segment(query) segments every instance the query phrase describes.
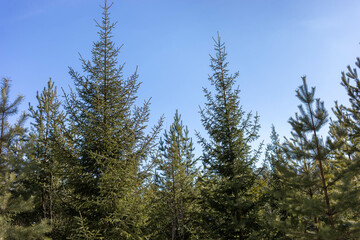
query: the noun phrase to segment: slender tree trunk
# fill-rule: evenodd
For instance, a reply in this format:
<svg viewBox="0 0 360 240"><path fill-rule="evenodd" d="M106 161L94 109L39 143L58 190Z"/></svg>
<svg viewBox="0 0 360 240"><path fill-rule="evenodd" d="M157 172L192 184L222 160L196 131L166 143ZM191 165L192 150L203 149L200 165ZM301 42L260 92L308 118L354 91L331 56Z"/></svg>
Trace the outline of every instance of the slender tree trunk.
<svg viewBox="0 0 360 240"><path fill-rule="evenodd" d="M313 192L311 186L308 186L309 191L309 195L312 200L313 198ZM308 171L309 169L306 163L306 159L304 157L304 165L305 171ZM316 225L318 224L318 217L314 217L314 221ZM319 234L319 230L317 226L316 226L316 230Z"/></svg>
<svg viewBox="0 0 360 240"><path fill-rule="evenodd" d="M172 182L173 200L172 199L173 208L173 212L174 214L172 218L172 240L174 240L176 239L177 221L177 212L176 195L176 186L175 172L174 172L175 170L173 165L171 165L171 172L173 181Z"/></svg>
<svg viewBox="0 0 360 240"><path fill-rule="evenodd" d="M53 175L51 172L50 181L50 185L49 202L49 210L50 224L52 227L53 223L53 219L54 215L53 208Z"/></svg>
<svg viewBox="0 0 360 240"><path fill-rule="evenodd" d="M4 134L5 120L5 112L4 112L5 110L0 114L2 115L1 120L1 131L0 135L1 133L0 138L0 156L2 155L3 143L4 139L2 138L4 138ZM5 108L5 106L3 106L4 110Z"/></svg>
<svg viewBox="0 0 360 240"><path fill-rule="evenodd" d="M319 230L317 226L318 224L318 217L314 217L314 221L316 225L316 230L318 234L319 232ZM311 200L313 197L313 193L311 188L309 185L309 193Z"/></svg>
<svg viewBox="0 0 360 240"><path fill-rule="evenodd" d="M44 183L43 181L42 192L42 200L43 216L45 218L47 218L47 213L46 198L46 190L45 179L43 179Z"/></svg>
<svg viewBox="0 0 360 240"><path fill-rule="evenodd" d="M310 103L308 103L308 106L311 118L313 129L316 146L317 153L316 154L316 158L318 162L319 172L320 170L320 175L322 183L322 187L324 191L325 202L326 202L328 212L327 212L332 229L334 229L335 228L332 211L328 194L328 190L326 182L324 175L324 172L322 164L322 160L320 156L320 150L318 138L316 132L315 127L312 110L311 109Z"/></svg>

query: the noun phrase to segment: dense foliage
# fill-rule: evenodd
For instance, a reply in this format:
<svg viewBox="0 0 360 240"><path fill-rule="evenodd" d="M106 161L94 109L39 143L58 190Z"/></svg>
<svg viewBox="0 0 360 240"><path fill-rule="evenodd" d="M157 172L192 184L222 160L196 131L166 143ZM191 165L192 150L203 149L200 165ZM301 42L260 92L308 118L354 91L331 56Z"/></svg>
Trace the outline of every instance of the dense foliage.
<svg viewBox="0 0 360 240"><path fill-rule="evenodd" d="M357 72L360 67L360 58L355 66L342 73L341 84L349 95L350 104L336 103L332 110L336 118L330 119L324 103L315 97L315 88L308 87L306 78L302 76L302 85L295 91L300 103L297 114L288 120L291 127L290 137L281 141L273 126L270 142L263 151L262 144L254 148L260 127L258 114L244 111L240 101L240 90L236 81L239 73L230 74L225 46L219 35L214 39L214 54L210 56L209 88L204 88L205 102L199 111L204 130L196 132L197 140L202 148L202 155L195 159L193 141L177 110L170 127L161 134L163 119L149 129L150 105L149 99L139 106L138 91L141 85L137 70L127 78L123 73L124 64L118 64L119 48L114 44L112 31L116 25L109 20L109 6L105 0L101 21L97 23L99 39L93 43L91 61L80 57L83 70L79 72L70 67L69 73L75 85L61 100L54 82L50 79L47 86L37 96L37 106L29 106L29 113L18 114L18 121L13 120L23 96L19 96L12 101L9 95L10 81L4 77L1 82L0 111L0 239L103 239L242 239L360 239L360 108L360 82ZM28 130L23 125L28 117L31 124Z"/></svg>

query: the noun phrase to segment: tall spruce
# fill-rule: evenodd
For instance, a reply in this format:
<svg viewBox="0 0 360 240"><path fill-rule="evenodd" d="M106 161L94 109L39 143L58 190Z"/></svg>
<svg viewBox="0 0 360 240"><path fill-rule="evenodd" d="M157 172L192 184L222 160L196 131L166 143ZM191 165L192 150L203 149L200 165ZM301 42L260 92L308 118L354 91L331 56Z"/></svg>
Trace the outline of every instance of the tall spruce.
<svg viewBox="0 0 360 240"><path fill-rule="evenodd" d="M119 65L117 59L120 48L115 47L112 34L115 24L110 22L109 15L109 6L105 0L101 22L97 23L99 39L94 45L92 51L92 61L87 61L81 57L84 74L79 73L70 68L70 74L74 81L76 87L76 91L67 96L66 108L71 122L74 135L75 150L73 154L72 173L68 180L73 189L73 200L71 205L77 219L77 226L74 230L72 238L77 239L103 239L139 239L143 237L142 229L146 220L142 195L143 191L145 178L148 177L147 169L144 165L147 161L150 153L156 144L155 140L160 130L162 120L149 132L146 127L149 117L149 99L141 106L136 106L137 92L140 86L137 71L128 78L124 78L122 73L124 64Z"/></svg>
<svg viewBox="0 0 360 240"><path fill-rule="evenodd" d="M194 214L197 207L195 184L197 173L196 163L193 152L194 150L192 140L188 135L188 128L183 125L180 114L176 110L174 121L170 127L169 132L165 131L163 138L160 141L160 155L157 161L155 180L156 187L154 197L152 200L153 210L150 221L150 225L152 233L151 239L170 239L174 240L195 239L196 233L194 222Z"/></svg>
<svg viewBox="0 0 360 240"><path fill-rule="evenodd" d="M203 148L203 161L205 174L202 178L202 193L203 225L207 234L202 238L213 239L246 239L255 234L258 226L255 212L256 200L252 190L257 180L253 168L259 156L259 150L252 150L251 143L258 139L259 117L245 112L240 104L239 89L234 87L238 73L230 74L228 69L227 54L219 36L214 41L215 57L211 56L211 62L210 66L213 72L208 78L215 91L214 95L205 87L204 91L206 99L205 107L200 109L201 119L203 126L208 134L208 138L204 137L197 133L199 141Z"/></svg>
<svg viewBox="0 0 360 240"><path fill-rule="evenodd" d="M28 221L24 221L23 215L30 211L34 208L33 197L27 197L21 194L23 187L22 182L24 161L25 157L24 154L25 150L24 147L26 139L25 130L23 125L27 115L21 114L17 122L13 125L9 123L9 117L17 114L19 104L23 101L23 96L19 96L11 103L9 96L10 87L8 79L3 78L1 83L0 114L1 118L0 133L0 239L46 239L45 234L51 230L46 221L38 222L34 220L28 225Z"/></svg>

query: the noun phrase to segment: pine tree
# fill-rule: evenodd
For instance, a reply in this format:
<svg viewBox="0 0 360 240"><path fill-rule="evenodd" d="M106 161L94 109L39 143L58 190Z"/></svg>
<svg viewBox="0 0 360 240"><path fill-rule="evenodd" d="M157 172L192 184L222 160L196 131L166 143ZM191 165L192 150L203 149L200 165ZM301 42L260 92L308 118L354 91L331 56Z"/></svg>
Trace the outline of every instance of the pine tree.
<svg viewBox="0 0 360 240"><path fill-rule="evenodd" d="M146 101L142 106L136 106L137 92L140 86L137 72L125 79L122 72L124 65L119 65L117 58L120 48L117 48L112 40L112 31L115 26L109 19L109 7L105 1L101 23L97 23L99 30L99 40L94 43L91 62L81 58L84 76L70 68L70 74L74 81L76 87L76 91L67 96L66 108L72 125L71 131L74 135L74 149L71 175L68 180L73 189L74 196L71 205L80 226L96 239L142 239L142 228L145 223L143 196L144 181L148 177L146 163L153 148L156 144L155 140L159 132L162 120L147 134L146 125L149 119L149 108L150 102ZM78 234L85 231L76 231L72 238L81 239Z"/></svg>
<svg viewBox="0 0 360 240"><path fill-rule="evenodd" d="M53 229L51 237L55 238L59 231L66 223L61 221L62 203L60 199L62 194L61 188L65 178L64 174L66 166L66 154L64 154L64 149L66 144L65 129L65 114L61 109L61 103L58 98L57 89L54 85L54 82L50 79L41 93L36 96L38 103L36 107L30 106L30 115L33 120L28 147L27 157L30 163L30 168L32 172L29 183L29 188L34 189L33 193L36 198L37 205L36 207L41 219L48 219ZM63 234L60 238L64 238Z"/></svg>
<svg viewBox="0 0 360 240"><path fill-rule="evenodd" d="M360 196L359 173L360 167L359 142L360 126L359 122L360 118L360 94L359 96L360 83L357 72L357 69L353 69L348 65L348 73L342 72L342 84L345 88L348 94L350 103L349 107L337 104L333 110L337 120L332 121L330 127L330 137L328 140L331 150L331 154L333 159L332 164L334 171L334 177L330 184L337 188L335 198L337 203L335 207L337 215L337 219L338 225L337 230L341 233L341 237L345 239L356 239L360 232L360 211L353 207L360 204ZM356 66L360 69L360 59L357 58Z"/></svg>
<svg viewBox="0 0 360 240"><path fill-rule="evenodd" d="M330 194L331 189L329 183L332 178L331 165L328 146L323 141L319 134L320 129L325 125L328 119L328 114L323 103L319 99L315 99L315 88L308 89L305 77L302 77L303 83L296 91L296 95L302 104L298 107L300 113L296 113L295 118L290 118L289 122L292 127L291 139L285 138L285 142L282 148L286 157L286 161L282 164L277 164L277 170L281 183L284 187L279 194L283 196L279 200L280 208L286 211L287 215L285 219L277 219L283 224L281 229L290 237L295 237L303 239L336 239L334 215L335 215L333 195Z"/></svg>
<svg viewBox="0 0 360 240"><path fill-rule="evenodd" d="M259 117L245 112L240 104L239 96L240 90L234 86L238 73L230 74L226 60L227 54L219 36L216 41L214 38L216 56L211 58L211 68L214 72L209 78L210 83L215 89L215 94L204 88L205 96L207 100L204 108L200 109L201 119L204 127L208 134L208 140L198 134L199 140L203 148L203 154L202 159L204 163L205 174L202 178L203 217L204 225L208 235L202 238L215 239L244 239L255 233L257 226L255 208L257 199L252 191L256 181L256 176L253 170L254 164L257 160L259 152L252 149L250 144L258 138L259 122Z"/></svg>
<svg viewBox="0 0 360 240"><path fill-rule="evenodd" d="M9 118L17 113L18 106L23 99L23 96L19 96L12 102L10 102L9 95L10 88L8 79L2 78L0 105L1 124L0 127L0 239L46 239L44 234L51 230L50 226L44 221L37 223L31 222L31 225L26 225L19 216L33 209L33 198L24 199L24 196L18 194L18 189L22 187L20 180L22 176L22 169L24 156L25 129L23 125L27 115L22 114L17 122L12 126L8 121Z"/></svg>
<svg viewBox="0 0 360 240"><path fill-rule="evenodd" d="M188 135L188 129L182 123L180 114L176 111L173 124L170 127L169 132L165 131L164 138L160 140L160 155L157 161L155 180L156 188L153 200L153 212L151 217L152 233L153 231L152 239L171 239L175 240L186 239L195 239L195 227L193 222L194 212L196 209L196 200L195 183L197 175L197 169L195 165L196 162L194 158L192 140Z"/></svg>
<svg viewBox="0 0 360 240"><path fill-rule="evenodd" d="M3 164L7 165L14 171L16 167L16 163L12 162L5 162L4 155L9 153L11 148L16 146L19 141L17 140L23 140L22 138L25 134L25 129L22 127L26 119L26 115L24 114L21 115L17 123L12 127L8 121L8 118L16 114L17 114L17 109L18 105L22 102L23 96L19 95L13 102L10 102L9 95L10 88L9 79L2 78L0 110L1 119L0 144L0 154L2 157L0 164L3 165Z"/></svg>

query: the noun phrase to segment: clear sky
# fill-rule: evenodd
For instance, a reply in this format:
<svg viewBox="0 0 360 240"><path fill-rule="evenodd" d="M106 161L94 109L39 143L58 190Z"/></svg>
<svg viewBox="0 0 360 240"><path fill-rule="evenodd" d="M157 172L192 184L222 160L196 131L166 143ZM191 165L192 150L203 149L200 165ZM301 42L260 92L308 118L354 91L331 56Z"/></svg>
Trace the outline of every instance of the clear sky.
<svg viewBox="0 0 360 240"><path fill-rule="evenodd" d="M271 124L274 124L281 136L288 135L290 127L287 121L297 110L298 101L295 96L295 90L301 83L301 75L307 75L308 84L317 87L317 96L325 101L325 105L330 112L336 99L341 103L347 103L347 96L340 84L341 71L345 71L348 64L354 65L356 57L360 56L360 33L359 29L360 9L360 1L340 0L192 0L115 0L111 12L111 19L118 22L114 35L114 40L118 46L124 43L118 62L126 62L125 71L126 77L139 65L140 79L143 83L139 93L139 99L152 98L151 115L151 122L155 122L163 113L166 117L165 128L169 127L176 109L181 112L184 124L188 125L192 136L195 129L203 132L198 111L204 100L202 87L210 87L207 77L211 72L209 66L209 54L213 53L213 43L211 38L219 31L222 38L225 42L228 54L229 67L232 72L239 71L238 83L241 89L241 102L245 110L257 112L261 118L261 139L268 143ZM97 40L97 31L93 19L101 18L100 0L0 0L0 77L9 77L12 81L12 96L23 94L26 99L21 109L28 109L28 102L35 103L36 91L41 91L51 76L57 85L67 91L73 83L68 74L68 66L81 71L78 52L89 58L93 41ZM197 155L201 152L197 144Z"/></svg>

